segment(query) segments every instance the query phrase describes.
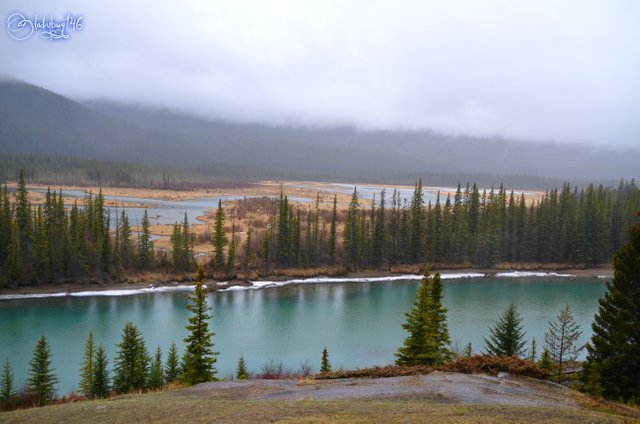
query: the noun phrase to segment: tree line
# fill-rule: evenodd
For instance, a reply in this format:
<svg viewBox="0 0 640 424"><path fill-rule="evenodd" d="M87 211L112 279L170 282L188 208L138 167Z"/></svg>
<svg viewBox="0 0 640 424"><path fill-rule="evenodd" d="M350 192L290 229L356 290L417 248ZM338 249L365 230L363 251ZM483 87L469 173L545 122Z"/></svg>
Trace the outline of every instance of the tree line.
<svg viewBox="0 0 640 424"><path fill-rule="evenodd" d="M385 189L370 202L362 202L355 188L347 209L339 209L335 195L329 214L322 207L319 193L314 206L304 209L291 203L283 192L278 199L266 201L266 223L248 225L241 234L233 222L229 232L225 210L219 201L211 234L212 254L208 269L217 276L229 278L239 271L257 270L269 273L275 269L331 267L344 267L350 270L369 269L386 269L399 265L465 266L488 268L500 263L564 264L584 266L610 262L613 254L628 238L624 229L634 221L634 211L640 209L640 192L634 180L620 181L617 188L590 185L581 190L566 183L562 188L548 191L539 199L528 203L524 195L508 192L502 185L496 190L480 190L476 184L457 187L456 192L425 203L422 182L417 181L411 199L403 199L395 189L388 200ZM197 264L194 257L195 236L185 214L183 222L174 225L171 237L171 250L156 251L151 235L149 220L145 210L140 229L135 236L125 210L118 214L114 228L110 228L110 215L100 191L97 195L87 194L82 205L65 206L61 193L47 191L43 205L32 205L25 185L25 174L21 171L14 199L10 200L6 184L0 194L0 285L12 286L57 281L67 278L109 280L130 272L162 270L178 273L195 271Z"/></svg>
<svg viewBox="0 0 640 424"><path fill-rule="evenodd" d="M487 268L502 262L521 263L557 263L579 265L591 265L610 262L613 253L628 239L624 229L634 221L634 212L640 208L640 191L633 180L620 182L617 188L590 185L585 189L572 188L567 182L561 189L548 190L540 199L528 204L524 196L509 192L501 185L497 190L480 190L476 184L467 184L464 189L459 185L453 195L437 196L436 201L425 204L422 182L418 180L411 199L402 200L398 191L394 190L389 201L385 189L368 204L362 201L355 188L347 209L339 211L335 196L330 217L320 212L318 197L315 207L303 212L289 203L286 195L282 194L272 210L270 219L265 229L253 228L254 245L246 248L256 260L255 265L264 269L342 265L351 270L367 268L383 269L402 264L465 265Z"/></svg>

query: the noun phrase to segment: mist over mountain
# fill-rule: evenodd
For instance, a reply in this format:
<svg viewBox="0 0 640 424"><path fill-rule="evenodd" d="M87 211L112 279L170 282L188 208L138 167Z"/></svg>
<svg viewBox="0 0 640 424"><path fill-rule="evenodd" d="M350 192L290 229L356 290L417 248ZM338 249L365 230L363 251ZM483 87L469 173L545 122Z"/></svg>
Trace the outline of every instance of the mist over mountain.
<svg viewBox="0 0 640 424"><path fill-rule="evenodd" d="M6 80L0 83L0 152L31 153L195 167L219 164L261 170L261 176L268 175L271 169L273 177L318 178L338 178L377 181L388 179L409 178L436 173L467 175L527 175L545 178L603 180L638 177L640 150L607 148L521 141L482 137L454 136L427 131L363 131L347 127L297 127L215 121L162 109L95 100L79 102L27 83Z"/></svg>

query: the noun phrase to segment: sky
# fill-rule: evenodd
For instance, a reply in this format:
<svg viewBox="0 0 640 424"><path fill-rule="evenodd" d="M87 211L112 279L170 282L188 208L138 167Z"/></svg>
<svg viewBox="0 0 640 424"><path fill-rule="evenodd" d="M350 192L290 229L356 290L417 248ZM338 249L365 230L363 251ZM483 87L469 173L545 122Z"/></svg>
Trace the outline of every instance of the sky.
<svg viewBox="0 0 640 424"><path fill-rule="evenodd" d="M611 147L640 148L640 1L545 0L341 1L104 1L100 2L0 0L4 26L0 39L0 75L15 77L76 99L103 99L172 108L218 119L275 124L322 126L346 125L365 130L432 130L444 133L585 144ZM32 21L36 14L61 20L69 14L82 17L82 30L67 29L68 39L57 41L42 39L37 30L28 40L14 40L8 32L9 17L16 12Z"/></svg>

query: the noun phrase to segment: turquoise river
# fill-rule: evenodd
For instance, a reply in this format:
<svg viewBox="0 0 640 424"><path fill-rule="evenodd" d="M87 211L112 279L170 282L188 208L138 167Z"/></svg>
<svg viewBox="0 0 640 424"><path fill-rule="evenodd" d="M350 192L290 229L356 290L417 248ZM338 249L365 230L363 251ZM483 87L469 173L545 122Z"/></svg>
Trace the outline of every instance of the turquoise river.
<svg viewBox="0 0 640 424"><path fill-rule="evenodd" d="M252 290L209 293L209 301L213 308L211 327L216 334L213 340L219 353L217 367L219 377L226 378L232 375L239 356L243 353L251 372L258 372L267 361L281 362L295 371L305 360L317 372L323 347L327 346L333 367L353 368L393 363L395 352L405 336L401 325L413 301L419 282L415 280L372 282L337 282L322 284L302 284ZM53 355L53 366L59 379L58 394L63 395L78 387L80 365L87 333L92 330L97 343L106 345L110 368L126 321L134 322L142 332L150 354L160 345L164 355L173 340L182 349L185 335L187 291L145 293L123 296L72 296L0 300L0 361L11 360L17 384L24 384L28 373L28 364L38 337L44 334L50 342ZM527 339L535 338L540 350L549 321L554 318L564 304L569 303L583 331L580 343L585 344L591 335L591 323L605 289L605 280L593 278L487 277L483 278L449 279L444 281L444 303L448 310L448 322L452 344L461 348L471 341L475 353L482 351L489 328L510 303L516 304L522 316Z"/></svg>

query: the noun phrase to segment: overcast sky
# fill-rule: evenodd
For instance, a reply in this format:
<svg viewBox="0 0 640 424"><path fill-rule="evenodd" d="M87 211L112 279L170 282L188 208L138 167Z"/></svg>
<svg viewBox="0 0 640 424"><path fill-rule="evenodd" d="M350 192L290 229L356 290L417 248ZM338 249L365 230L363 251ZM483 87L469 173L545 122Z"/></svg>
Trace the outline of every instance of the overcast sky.
<svg viewBox="0 0 640 424"><path fill-rule="evenodd" d="M222 119L303 125L352 125L365 129L431 129L448 133L503 136L525 139L640 147L640 1L591 0L476 1L283 1L106 1L98 2L2 0L4 29L0 41L0 72L75 98L102 98L167 106ZM69 12L83 16L84 28L65 41L51 42L34 36L24 41L13 41L6 30L8 15L18 11L29 17L46 14L60 20Z"/></svg>

